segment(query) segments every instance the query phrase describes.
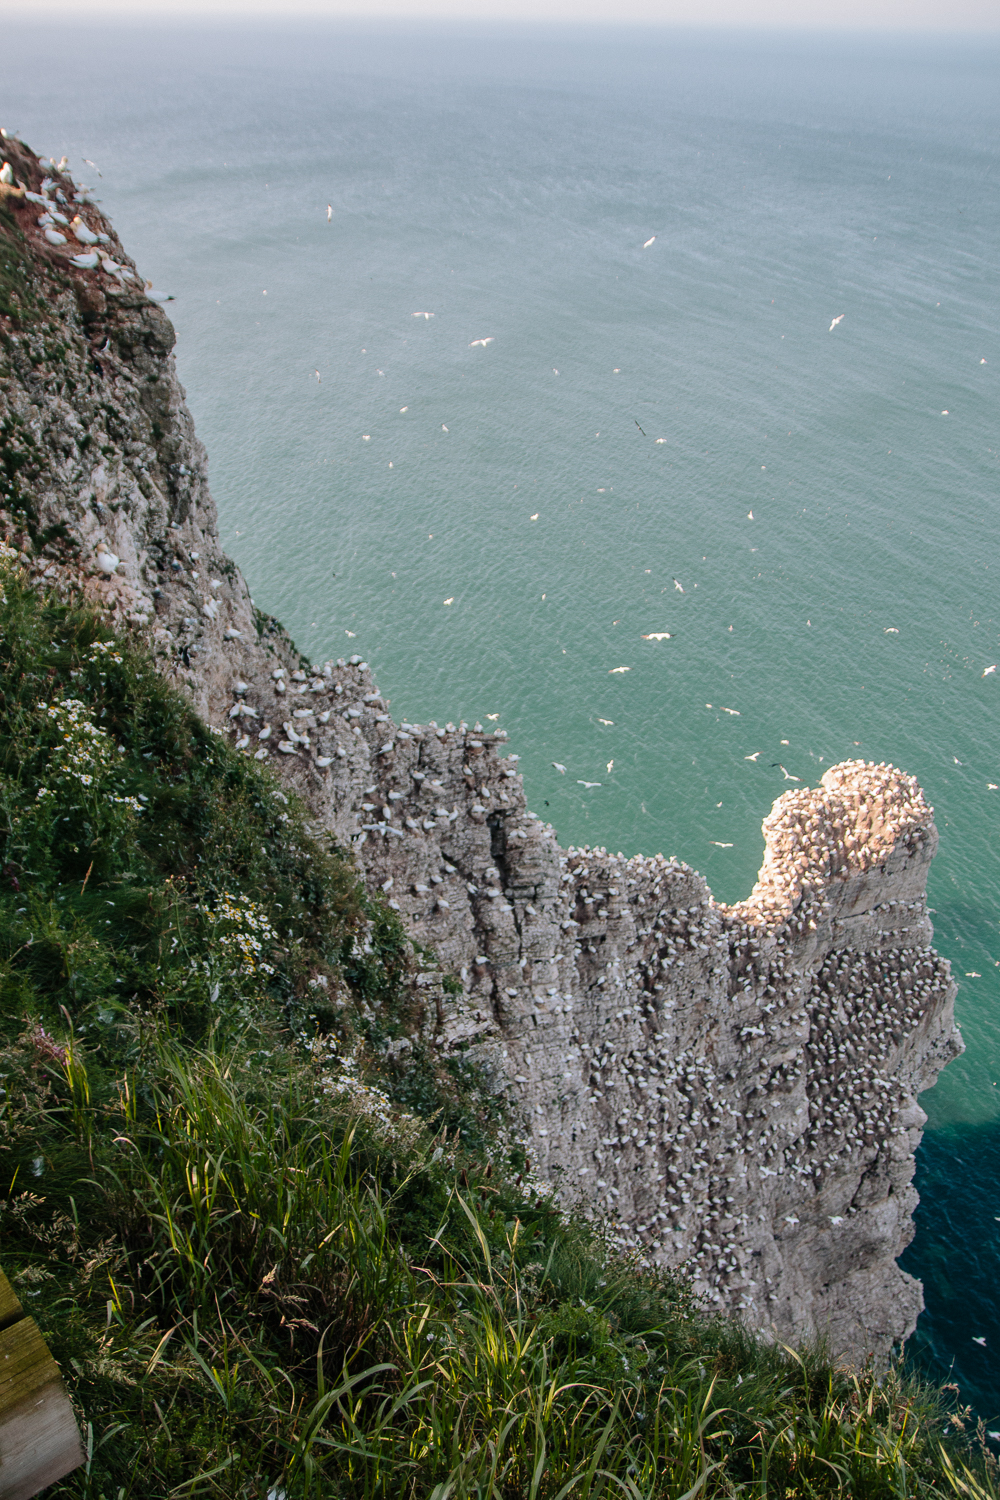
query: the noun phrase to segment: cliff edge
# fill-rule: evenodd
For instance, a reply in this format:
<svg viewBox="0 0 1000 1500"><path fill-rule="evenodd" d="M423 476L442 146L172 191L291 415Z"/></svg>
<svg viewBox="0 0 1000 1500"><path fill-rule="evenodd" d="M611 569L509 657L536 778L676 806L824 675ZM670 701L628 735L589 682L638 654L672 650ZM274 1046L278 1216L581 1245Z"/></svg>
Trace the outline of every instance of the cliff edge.
<svg viewBox="0 0 1000 1500"><path fill-rule="evenodd" d="M701 876L679 861L559 847L552 829L527 810L516 755L479 725L396 725L360 657L314 666L301 658L278 622L255 609L239 569L221 550L204 457L173 366L174 331L104 217L56 166L4 138L0 191L0 526L43 588L86 591L121 627L148 633L162 673L186 690L201 714L301 793L320 828L352 848L364 874L459 982L445 986L436 968L416 976L424 1033L441 1052L475 1057L522 1116L536 1166L571 1200L614 1214L620 1239L667 1266L688 1266L706 1297L787 1339L825 1334L833 1351L852 1358L884 1353L914 1328L922 1291L894 1262L912 1235L914 1153L924 1118L915 1099L960 1048L949 965L934 952L924 886L938 836L915 781L889 766L849 762L827 771L819 788L785 793L764 823L766 852L758 883L745 903L717 904Z"/></svg>

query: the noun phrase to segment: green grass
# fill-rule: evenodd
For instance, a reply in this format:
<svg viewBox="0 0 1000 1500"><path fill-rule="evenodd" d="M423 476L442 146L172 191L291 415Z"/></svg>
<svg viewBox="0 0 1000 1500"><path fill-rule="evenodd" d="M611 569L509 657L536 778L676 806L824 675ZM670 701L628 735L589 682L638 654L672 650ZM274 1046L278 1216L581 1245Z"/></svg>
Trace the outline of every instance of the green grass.
<svg viewBox="0 0 1000 1500"><path fill-rule="evenodd" d="M366 896L345 853L310 836L303 812L264 769L203 726L134 642L113 638L92 613L32 593L9 558L3 562L0 643L0 1216L3 1264L59 1361L86 1437L88 1463L51 1493L107 1500L192 1496L413 1500L653 1500L719 1496L997 1497L995 1464L952 1392L920 1387L898 1370L837 1371L819 1350L789 1351L699 1307L685 1281L610 1252L600 1227L569 1218L524 1173L514 1126L484 1104L469 1064L436 1065L417 1042L405 1067L386 1063L383 1042L413 1027L407 978L417 962L391 910Z"/></svg>

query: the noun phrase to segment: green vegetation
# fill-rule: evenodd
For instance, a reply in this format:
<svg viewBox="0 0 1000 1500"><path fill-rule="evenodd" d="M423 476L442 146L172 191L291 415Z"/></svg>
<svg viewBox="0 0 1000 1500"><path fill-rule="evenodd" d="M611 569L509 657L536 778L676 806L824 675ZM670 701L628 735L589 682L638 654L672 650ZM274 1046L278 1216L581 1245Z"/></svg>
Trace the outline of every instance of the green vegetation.
<svg viewBox="0 0 1000 1500"><path fill-rule="evenodd" d="M817 1352L778 1348L697 1306L686 1283L611 1253L599 1229L568 1217L527 1177L519 1144L480 1098L470 1064L436 1065L416 1041L407 1067L388 1063L384 1042L416 1029L408 976L416 960L392 912L364 894L344 853L317 840L270 774L202 725L135 643L112 637L94 614L34 594L5 556L0 614L0 1220L4 1266L61 1364L87 1440L88 1463L55 1492L101 1500L196 1496L350 1500L542 1500L718 1496L996 1497L995 1465L952 1401L891 1371L838 1372Z"/></svg>

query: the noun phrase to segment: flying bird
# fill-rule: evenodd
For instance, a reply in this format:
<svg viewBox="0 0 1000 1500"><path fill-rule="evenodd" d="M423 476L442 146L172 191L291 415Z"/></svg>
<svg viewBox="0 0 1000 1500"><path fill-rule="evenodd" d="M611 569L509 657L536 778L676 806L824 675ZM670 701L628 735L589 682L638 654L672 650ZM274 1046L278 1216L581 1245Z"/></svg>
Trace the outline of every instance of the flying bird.
<svg viewBox="0 0 1000 1500"><path fill-rule="evenodd" d="M317 383L321 383L321 376L318 368L314 373Z"/></svg>
<svg viewBox="0 0 1000 1500"><path fill-rule="evenodd" d="M650 247L655 241L658 236L654 235L644 243L643 248L645 249Z"/></svg>
<svg viewBox="0 0 1000 1500"><path fill-rule="evenodd" d="M740 711L733 710L729 708L721 707L721 705L719 711L724 712L732 716L741 716Z"/></svg>
<svg viewBox="0 0 1000 1500"><path fill-rule="evenodd" d="M709 843L717 847L721 847L726 848L735 846L731 843L728 843L712 840L710 840Z"/></svg>
<svg viewBox="0 0 1000 1500"><path fill-rule="evenodd" d="M751 520L755 519L754 518L752 510L748 512L748 514L747 518Z"/></svg>
<svg viewBox="0 0 1000 1500"><path fill-rule="evenodd" d="M532 521L538 521L540 513L534 513L528 518Z"/></svg>
<svg viewBox="0 0 1000 1500"><path fill-rule="evenodd" d="M746 755L744 759L755 763L758 757L761 752L759 751L750 755Z"/></svg>
<svg viewBox="0 0 1000 1500"><path fill-rule="evenodd" d="M677 591L684 593L685 591L682 586L676 578L672 580Z"/></svg>
<svg viewBox="0 0 1000 1500"><path fill-rule="evenodd" d="M622 666L613 669L609 669L609 675L625 673L631 670L626 666Z"/></svg>
<svg viewBox="0 0 1000 1500"><path fill-rule="evenodd" d="M985 1337L979 1336L973 1336L972 1341L983 1347L987 1346Z"/></svg>
<svg viewBox="0 0 1000 1500"><path fill-rule="evenodd" d="M486 718L491 721L496 721L499 717L499 713L493 714L487 714Z"/></svg>
<svg viewBox="0 0 1000 1500"><path fill-rule="evenodd" d="M552 765L560 774L565 774L566 770L565 765L559 763L553 762Z"/></svg>
<svg viewBox="0 0 1000 1500"><path fill-rule="evenodd" d="M997 665L995 664L986 668L982 674L983 678L996 672L997 670Z"/></svg>
<svg viewBox="0 0 1000 1500"><path fill-rule="evenodd" d="M83 158L82 160L88 165L92 166L97 173L98 177L102 177L101 171L97 168L95 163L89 159Z"/></svg>
<svg viewBox="0 0 1000 1500"><path fill-rule="evenodd" d="M788 780L797 782L801 779L787 772L786 768L779 763L772 763L772 767L780 768L783 772L784 778Z"/></svg>
<svg viewBox="0 0 1000 1500"><path fill-rule="evenodd" d="M598 716L598 722L599 722L607 726L613 726L615 722Z"/></svg>
<svg viewBox="0 0 1000 1500"><path fill-rule="evenodd" d="M842 314L835 317L834 318L831 323L828 331L833 331L844 318L846 314Z"/></svg>
<svg viewBox="0 0 1000 1500"><path fill-rule="evenodd" d="M646 435L637 420L638 419L634 419L635 424L639 430L644 437Z"/></svg>
<svg viewBox="0 0 1000 1500"><path fill-rule="evenodd" d="M453 596L443 600L443 605L449 605L453 604L455 596Z"/></svg>
<svg viewBox="0 0 1000 1500"><path fill-rule="evenodd" d="M494 336L477 339L468 344L470 348L480 346L484 347L494 341Z"/></svg>
<svg viewBox="0 0 1000 1500"><path fill-rule="evenodd" d="M673 638L670 632L660 632L658 633L643 634L641 638L645 640L661 641L663 640Z"/></svg>
<svg viewBox="0 0 1000 1500"><path fill-rule="evenodd" d="M329 223L332 219L332 214L333 212L331 204L327 204L327 220Z"/></svg>
<svg viewBox="0 0 1000 1500"><path fill-rule="evenodd" d="M607 773L610 774L613 768L614 762L613 758L607 762Z"/></svg>
<svg viewBox="0 0 1000 1500"><path fill-rule="evenodd" d="M425 311L417 311L412 314L413 317L422 317L426 320L428 320L436 315L434 313Z"/></svg>
<svg viewBox="0 0 1000 1500"><path fill-rule="evenodd" d="M578 779L577 784L583 785L586 788L600 787L601 783L592 782Z"/></svg>

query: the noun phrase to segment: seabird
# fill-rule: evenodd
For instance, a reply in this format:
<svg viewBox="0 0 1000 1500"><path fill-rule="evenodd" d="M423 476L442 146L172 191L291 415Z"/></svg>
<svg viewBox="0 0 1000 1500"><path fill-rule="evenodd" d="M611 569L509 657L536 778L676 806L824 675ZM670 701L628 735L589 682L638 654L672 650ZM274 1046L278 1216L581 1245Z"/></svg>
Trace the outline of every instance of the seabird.
<svg viewBox="0 0 1000 1500"><path fill-rule="evenodd" d="M626 666L621 666L613 669L609 669L609 675L624 673L630 671L630 668Z"/></svg>
<svg viewBox="0 0 1000 1500"><path fill-rule="evenodd" d="M110 575L115 572L119 564L120 559L116 555L103 548L98 551L96 560L99 568L103 573Z"/></svg>
<svg viewBox="0 0 1000 1500"><path fill-rule="evenodd" d="M611 772L614 764L614 760L613 758L607 762L607 774Z"/></svg>
<svg viewBox="0 0 1000 1500"><path fill-rule="evenodd" d="M995 664L988 667L983 671L982 676L984 678L988 675L994 674L997 670L997 665Z"/></svg>
<svg viewBox="0 0 1000 1500"><path fill-rule="evenodd" d="M494 336L477 339L468 344L470 348L480 346L484 347L494 341Z"/></svg>
<svg viewBox="0 0 1000 1500"><path fill-rule="evenodd" d="M643 248L645 249L651 247L657 237L654 233L654 235L644 243Z"/></svg>
<svg viewBox="0 0 1000 1500"><path fill-rule="evenodd" d="M749 761L756 762L757 758L761 752L759 751L750 755L746 755L744 759Z"/></svg>
<svg viewBox="0 0 1000 1500"><path fill-rule="evenodd" d="M685 592L682 586L676 578L673 578L673 582L676 589L681 592Z"/></svg>
<svg viewBox="0 0 1000 1500"><path fill-rule="evenodd" d="M586 788L600 787L602 785L599 783L586 781L578 779L577 784L583 785Z"/></svg>
<svg viewBox="0 0 1000 1500"><path fill-rule="evenodd" d="M844 318L846 314L842 314L835 317L834 318L831 323L828 331L833 331Z"/></svg>
<svg viewBox="0 0 1000 1500"><path fill-rule="evenodd" d="M331 204L327 204L327 220L329 223L332 219L332 214L333 212Z"/></svg>
<svg viewBox="0 0 1000 1500"><path fill-rule="evenodd" d="M419 311L412 314L413 317L423 317L426 321L436 315L433 312Z"/></svg>
<svg viewBox="0 0 1000 1500"><path fill-rule="evenodd" d="M615 722L598 716L598 722L599 722L607 726L613 726Z"/></svg>
<svg viewBox="0 0 1000 1500"><path fill-rule="evenodd" d="M558 763L553 762L552 765L560 774L565 774L566 770L565 765Z"/></svg>
<svg viewBox="0 0 1000 1500"><path fill-rule="evenodd" d="M784 766L779 763L772 763L772 767L776 767L782 769L784 778L796 782L800 781L801 779L788 773Z"/></svg>
<svg viewBox="0 0 1000 1500"><path fill-rule="evenodd" d="M717 841L711 840L709 842L713 845L717 847L721 847L726 848L735 846L731 843L725 843Z"/></svg>

